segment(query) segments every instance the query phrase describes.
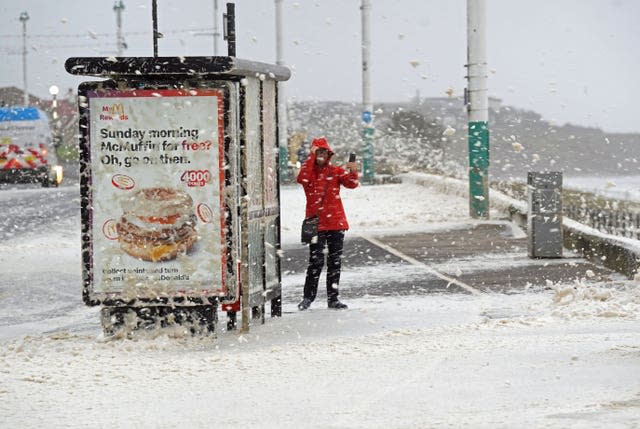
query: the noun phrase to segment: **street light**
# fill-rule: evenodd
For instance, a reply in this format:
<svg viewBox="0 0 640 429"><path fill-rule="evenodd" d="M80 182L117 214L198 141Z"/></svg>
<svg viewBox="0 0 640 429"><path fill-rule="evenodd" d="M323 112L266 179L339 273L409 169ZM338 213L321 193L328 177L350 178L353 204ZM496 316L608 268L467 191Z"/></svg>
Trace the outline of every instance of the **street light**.
<svg viewBox="0 0 640 429"><path fill-rule="evenodd" d="M285 86L284 82L277 82L276 84L278 89L277 104L279 158L280 179L284 182L290 180L289 169L288 136L287 131L287 111L285 90ZM276 64L284 67L283 48L283 0L275 0L276 34Z"/></svg>
<svg viewBox="0 0 640 429"><path fill-rule="evenodd" d="M489 186L490 144L488 116L487 69L486 34L486 0L467 0L467 59L468 103L467 107L468 115L469 188L469 208L471 217L488 219L490 215Z"/></svg>
<svg viewBox="0 0 640 429"><path fill-rule="evenodd" d="M52 97L52 115L54 130L53 144L55 148L59 147L61 143L60 128L60 122L58 112L57 100L57 96L59 93L59 89L57 85L53 85L49 87L49 92Z"/></svg>
<svg viewBox="0 0 640 429"><path fill-rule="evenodd" d="M24 105L27 106L29 105L29 98L27 88L27 63L26 58L27 54L26 39L26 23L29 19L29 14L25 11L20 14L19 19L21 23L22 21L23 27L23 78L24 100Z"/></svg>
<svg viewBox="0 0 640 429"><path fill-rule="evenodd" d="M361 5L362 31L362 123L362 136L364 145L363 168L363 183L367 183L371 184L375 183L375 176L374 153L373 143L375 130L373 123L373 106L371 96L370 61L371 43L370 30L371 0L362 0Z"/></svg>

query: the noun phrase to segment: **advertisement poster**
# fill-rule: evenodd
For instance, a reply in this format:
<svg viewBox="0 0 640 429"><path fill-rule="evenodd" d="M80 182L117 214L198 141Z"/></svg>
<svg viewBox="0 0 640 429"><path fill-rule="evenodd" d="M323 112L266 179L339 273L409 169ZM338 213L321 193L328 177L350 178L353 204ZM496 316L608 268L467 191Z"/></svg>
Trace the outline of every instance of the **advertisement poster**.
<svg viewBox="0 0 640 429"><path fill-rule="evenodd" d="M92 267L94 292L120 295L124 298L193 295L204 296L225 294L226 259L222 191L224 184L223 92L215 89L188 91L167 89L163 90L104 90L87 92L90 113L89 126L92 208Z"/></svg>

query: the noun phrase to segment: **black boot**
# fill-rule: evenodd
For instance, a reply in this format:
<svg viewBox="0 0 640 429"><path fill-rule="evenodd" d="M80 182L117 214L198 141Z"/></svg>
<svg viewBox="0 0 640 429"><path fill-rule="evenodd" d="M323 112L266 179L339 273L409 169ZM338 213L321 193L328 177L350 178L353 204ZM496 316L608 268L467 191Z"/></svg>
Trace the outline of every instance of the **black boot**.
<svg viewBox="0 0 640 429"><path fill-rule="evenodd" d="M306 298L304 298L298 305L298 309L301 311L303 311L309 308L312 302L310 299Z"/></svg>
<svg viewBox="0 0 640 429"><path fill-rule="evenodd" d="M344 309L348 309L348 306L337 299L333 299L328 301L328 308L331 309L341 310Z"/></svg>

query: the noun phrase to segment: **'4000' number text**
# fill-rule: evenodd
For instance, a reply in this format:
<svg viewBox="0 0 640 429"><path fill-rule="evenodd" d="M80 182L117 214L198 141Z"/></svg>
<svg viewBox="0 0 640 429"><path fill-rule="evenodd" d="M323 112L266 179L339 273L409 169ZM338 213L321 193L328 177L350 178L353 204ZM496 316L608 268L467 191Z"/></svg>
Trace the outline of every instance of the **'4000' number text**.
<svg viewBox="0 0 640 429"><path fill-rule="evenodd" d="M202 187L211 182L212 176L210 170L187 170L182 174L180 179L182 182L186 182L188 187Z"/></svg>

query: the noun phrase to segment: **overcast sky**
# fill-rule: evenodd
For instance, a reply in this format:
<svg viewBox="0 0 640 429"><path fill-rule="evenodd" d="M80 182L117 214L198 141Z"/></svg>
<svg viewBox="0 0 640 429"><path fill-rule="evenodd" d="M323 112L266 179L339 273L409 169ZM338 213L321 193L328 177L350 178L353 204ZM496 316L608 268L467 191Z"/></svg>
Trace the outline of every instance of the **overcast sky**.
<svg viewBox="0 0 640 429"><path fill-rule="evenodd" d="M640 85L636 82L640 69L640 32L637 21L640 16L640 2L635 0L487 0L489 94L514 107L536 110L548 121L601 127L608 131L640 132L640 121L635 101L640 98ZM422 97L443 97L449 87L459 96L465 87L466 37L466 0L372 0L372 93L374 101L406 101L419 91ZM22 86L22 25L18 18L22 11L28 11L28 90L41 97L47 97L49 85L56 84L64 91L84 79L67 75L63 67L65 59L72 56L111 56L115 54L116 20L112 2L107 0L0 0L0 86ZM361 35L360 0L284 0L284 58L295 72L287 85L287 97L298 99L336 100L361 102ZM212 55L213 37L195 34L210 32L213 25L213 0L159 0L159 29L167 36L159 42L159 56ZM275 63L275 8L273 0L237 0L238 57ZM126 56L152 56L151 0L124 0L123 28L128 46ZM226 53L226 45L220 40L220 53ZM226 1L219 0L221 14Z"/></svg>

